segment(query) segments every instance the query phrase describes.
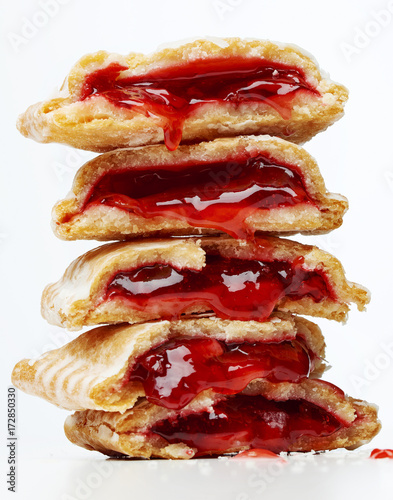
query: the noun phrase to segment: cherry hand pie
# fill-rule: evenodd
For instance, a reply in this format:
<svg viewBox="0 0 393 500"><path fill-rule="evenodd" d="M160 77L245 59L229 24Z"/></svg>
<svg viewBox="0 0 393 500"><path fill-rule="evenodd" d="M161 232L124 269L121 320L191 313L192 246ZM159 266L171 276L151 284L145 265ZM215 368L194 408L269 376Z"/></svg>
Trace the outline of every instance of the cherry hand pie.
<svg viewBox="0 0 393 500"><path fill-rule="evenodd" d="M107 323L134 323L157 319L173 319L199 314L213 314L222 319L266 321L274 309L344 321L352 301L362 311L369 300L368 290L346 280L342 266L337 259L315 247L275 237L258 238L253 242L238 241L228 237L206 237L198 239L171 239L107 244L86 253L73 262L59 281L46 287L42 299L42 314L49 323L73 329L79 329L85 326Z"/></svg>
<svg viewBox="0 0 393 500"><path fill-rule="evenodd" d="M266 322L251 322L220 320L216 318L203 318L170 322L164 321L133 325L103 326L84 333L68 344L56 350L48 352L35 360L24 360L18 363L14 369L12 379L15 386L30 394L39 396L60 407L70 410L90 409L123 412L133 407L139 398L146 397L150 403L170 409L180 410L197 398L205 398L207 394L234 394L242 392L252 382L258 381L260 388L279 382L300 382L306 377L319 377L324 371L324 340L319 328L307 320L279 312Z"/></svg>
<svg viewBox="0 0 393 500"><path fill-rule="evenodd" d="M54 207L52 214L55 234L64 239L124 240L139 236L151 236L226 233L236 238L250 239L258 231L280 234L301 232L305 234L325 233L340 226L348 204L344 197L327 192L317 165L313 158L300 147L278 138L249 136L215 140L210 142L180 147L172 153L163 146L151 146L118 150L101 155L85 164L77 173L71 193Z"/></svg>
<svg viewBox="0 0 393 500"><path fill-rule="evenodd" d="M263 448L274 452L327 450L339 448L353 449L371 440L380 430L376 407L367 403L347 397L340 389L324 381L306 379L299 384L287 382L260 386L258 381L244 393L230 396L208 395L196 400L180 411L172 410L150 403L145 399L141 399L134 408L123 413L92 410L77 412L65 421L65 432L70 441L89 450L95 450L111 456L154 457L181 459L237 452L252 448Z"/></svg>
<svg viewBox="0 0 393 500"><path fill-rule="evenodd" d="M132 53L126 56L101 51L84 57L73 67L56 98L33 105L19 118L18 127L22 134L40 142L57 142L92 151L102 152L124 147L164 143L171 150L175 150L181 141L194 142L244 134L266 134L282 137L296 143L303 143L332 124L342 116L348 93L346 88L329 80L319 69L317 63L297 47L265 41L230 38L197 40L172 48L163 49L151 55Z"/></svg>

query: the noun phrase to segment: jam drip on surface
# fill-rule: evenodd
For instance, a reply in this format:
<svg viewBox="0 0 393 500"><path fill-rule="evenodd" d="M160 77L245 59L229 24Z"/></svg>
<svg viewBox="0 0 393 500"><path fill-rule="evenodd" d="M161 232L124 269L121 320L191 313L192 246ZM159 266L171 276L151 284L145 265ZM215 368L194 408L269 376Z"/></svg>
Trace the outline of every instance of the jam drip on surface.
<svg viewBox="0 0 393 500"><path fill-rule="evenodd" d="M104 301L120 297L128 301L134 309L145 311L162 318L173 319L178 317L186 310L195 305L206 307L206 311L212 310L219 318L249 321L266 321L279 301L285 297L295 300L307 297L318 303L327 298L334 299L334 294L323 274L316 271L308 271L303 268L303 258L299 257L291 263L284 261L263 262L255 260L227 259L217 255L207 255L205 267L199 271L188 269L179 270L165 264L157 264L119 273L109 281Z"/></svg>
<svg viewBox="0 0 393 500"><path fill-rule="evenodd" d="M258 459L270 459L278 460L283 463L287 463L288 462L279 455L268 450L263 449L253 448L254 449L245 450L230 458L231 460Z"/></svg>
<svg viewBox="0 0 393 500"><path fill-rule="evenodd" d="M133 168L123 171L106 173L95 185L88 196L83 209L92 204L101 204L114 207L134 213L145 218L160 216L183 220L192 226L217 229L237 238L245 238L249 236L245 223L246 219L257 209L270 209L305 204L315 204L307 193L302 177L294 167L277 164L274 160L260 155L256 157L236 161L211 163L194 166L167 166L154 169Z"/></svg>
<svg viewBox="0 0 393 500"><path fill-rule="evenodd" d="M143 384L147 399L152 403L172 409L180 409L187 405L197 395L205 389L212 389L222 394L235 394L242 391L255 378L265 378L271 382L298 382L309 375L312 364L311 359L314 355L308 352L300 341L284 341L277 343L247 342L227 344L216 339L183 337L167 341L161 345L152 349L137 360L130 374L126 377L126 381L139 381Z"/></svg>
<svg viewBox="0 0 393 500"><path fill-rule="evenodd" d="M212 411L191 414L157 422L149 431L164 438L170 443L185 443L189 446L197 449L196 457L208 454L219 454L245 446L266 449L276 453L289 450L298 438L302 436L312 436L317 437L328 436L339 430L343 425L334 416L318 406L303 400L291 400L280 402L268 400L262 396L251 396L237 395L215 404Z"/></svg>
<svg viewBox="0 0 393 500"><path fill-rule="evenodd" d="M373 459L381 459L386 458L393 459L393 450L391 449L373 449L370 455L370 458Z"/></svg>
<svg viewBox="0 0 393 500"><path fill-rule="evenodd" d="M115 63L89 74L85 79L80 99L84 100L94 95L101 95L113 104L156 119L164 131L165 143L170 150L175 150L181 141L184 121L197 108L205 103L225 102L233 106L251 102L255 103L264 102L276 110L285 120L291 117L291 103L296 94L301 91L320 95L306 80L302 70L253 58L229 58L210 61L194 61L190 63L166 68L159 68L146 74L127 77L120 77L122 71L128 70L127 66Z"/></svg>

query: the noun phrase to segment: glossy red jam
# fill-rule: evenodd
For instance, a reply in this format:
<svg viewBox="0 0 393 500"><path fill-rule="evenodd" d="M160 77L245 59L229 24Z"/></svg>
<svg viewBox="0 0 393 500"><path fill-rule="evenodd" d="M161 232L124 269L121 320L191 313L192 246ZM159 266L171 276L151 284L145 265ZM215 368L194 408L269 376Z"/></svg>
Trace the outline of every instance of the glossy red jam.
<svg viewBox="0 0 393 500"><path fill-rule="evenodd" d="M327 298L334 299L334 294L322 272L304 270L302 257L292 262L282 261L264 262L256 260L227 259L217 255L207 255L205 267L199 271L188 269L178 269L166 264L156 264L118 273L109 281L104 299L109 300L121 297L135 309L147 312L162 318L173 319L178 317L186 310L195 305L204 307L206 311L213 311L219 318L249 321L265 321L282 298L287 297L296 301L308 296L315 302L320 302Z"/></svg>
<svg viewBox="0 0 393 500"><path fill-rule="evenodd" d="M393 459L393 450L391 449L375 449L371 451L370 458L375 459L379 459L386 458Z"/></svg>
<svg viewBox="0 0 393 500"><path fill-rule="evenodd" d="M268 400L261 396L254 396L236 395L214 405L213 410L176 417L172 419L159 421L151 428L151 432L164 438L170 443L184 443L189 446L197 449L196 457L208 454L216 455L246 446L253 448L263 448L277 453L289 450L300 436L312 436L317 437L328 436L339 430L343 425L337 418L323 409L311 403L301 400L291 400L280 402Z"/></svg>
<svg viewBox="0 0 393 500"><path fill-rule="evenodd" d="M106 173L91 190L84 205L84 209L92 204L104 204L134 213L145 218L160 216L186 221L190 226L217 229L239 239L250 236L244 221L257 209L267 210L279 207L293 206L299 204L314 204L307 192L302 178L295 167L286 166L264 156L258 156L239 160L189 166L185 165L168 166L157 168L131 168L122 171Z"/></svg>
<svg viewBox="0 0 393 500"><path fill-rule="evenodd" d="M175 150L181 141L184 121L194 110L202 105L219 101L236 107L244 103L265 103L277 110L284 119L289 119L291 115L291 103L296 93L302 91L319 95L317 91L307 82L303 73L300 69L252 58L228 58L205 61L195 61L167 68L158 68L146 74L124 77L119 75L129 68L118 63L112 63L106 68L95 71L86 77L80 98L83 100L95 95L103 96L113 104L156 119L164 131L165 142L169 150Z"/></svg>
<svg viewBox="0 0 393 500"><path fill-rule="evenodd" d="M125 381L138 381L143 384L146 396L149 402L172 409L180 409L187 405L197 395L205 389L212 389L222 394L235 394L242 391L255 378L265 378L272 382L298 382L309 374L312 363L310 359L314 356L298 341L285 341L277 343L226 343L214 339L182 337L168 341L144 354L137 361Z"/></svg>
<svg viewBox="0 0 393 500"><path fill-rule="evenodd" d="M287 462L279 455L268 450L255 448L253 449L245 450L230 458L231 460L248 459L271 459L278 460L283 463Z"/></svg>

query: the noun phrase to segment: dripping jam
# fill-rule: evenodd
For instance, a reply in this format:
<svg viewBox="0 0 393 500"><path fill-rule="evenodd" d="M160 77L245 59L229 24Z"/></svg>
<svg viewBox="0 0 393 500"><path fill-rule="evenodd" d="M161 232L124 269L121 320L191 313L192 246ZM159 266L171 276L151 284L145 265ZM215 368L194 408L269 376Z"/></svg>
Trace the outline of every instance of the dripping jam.
<svg viewBox="0 0 393 500"><path fill-rule="evenodd" d="M88 194L82 210L94 205L104 205L118 208L146 218L161 216L183 221L194 227L213 228L237 238L249 238L250 233L245 220L256 211L306 204L315 206L305 187L303 178L295 167L282 164L266 156L259 155L254 157L196 165L180 165L151 168L141 167L109 172L99 179Z"/></svg>
<svg viewBox="0 0 393 500"><path fill-rule="evenodd" d="M285 120L291 117L291 103L297 93L306 92L319 96L318 92L308 83L301 69L254 58L224 58L206 61L194 61L180 65L152 70L148 73L124 77L120 74L129 68L118 63L113 63L86 76L81 93L80 100L88 99L94 96L102 96L114 105L155 119L163 130L165 143L169 150L175 150L182 139L184 121L201 105L218 102L237 107L244 103L264 103L276 110Z"/></svg>
<svg viewBox="0 0 393 500"><path fill-rule="evenodd" d="M231 458L231 460L250 459L271 459L278 460L283 463L286 463L286 460L279 455L268 450L256 448L253 448L239 453Z"/></svg>
<svg viewBox="0 0 393 500"><path fill-rule="evenodd" d="M335 416L323 409L311 403L304 400L272 401L260 396L254 396L236 395L216 403L211 411L190 414L183 416L181 414L172 419L161 420L152 426L149 432L160 436L170 443L184 443L197 450L196 456L215 455L238 449L242 447L261 448L277 453L284 451L288 451L298 438L305 436L321 437L330 435L339 430L343 425Z"/></svg>
<svg viewBox="0 0 393 500"><path fill-rule="evenodd" d="M205 267L201 270L177 269L168 264L155 264L117 273L108 283L103 300L111 300L120 298L128 302L134 309L148 312L164 319L175 319L194 306L205 307L205 311L213 311L219 318L248 321L265 321L283 298L298 300L307 297L317 303L327 299L335 299L335 295L322 271L307 270L303 267L304 259L298 256L293 262L281 261L264 262L257 260L247 260L232 258L225 258L220 255L207 254Z"/></svg>
<svg viewBox="0 0 393 500"><path fill-rule="evenodd" d="M379 449L375 448L377 449L373 449L370 455L370 458L373 459L382 459L384 458L393 459L393 450L391 449Z"/></svg>
<svg viewBox="0 0 393 500"><path fill-rule="evenodd" d="M182 337L172 339L152 349L137 359L130 372L125 378L125 382L135 381L142 382L147 400L151 403L171 409L179 410L192 401L198 394L207 389L211 389L222 394L235 394L241 392L253 379L264 378L273 383L286 382L299 382L308 376L314 365L314 356L303 344L302 340L286 341L273 343L255 342L226 343L215 339L203 337Z"/></svg>

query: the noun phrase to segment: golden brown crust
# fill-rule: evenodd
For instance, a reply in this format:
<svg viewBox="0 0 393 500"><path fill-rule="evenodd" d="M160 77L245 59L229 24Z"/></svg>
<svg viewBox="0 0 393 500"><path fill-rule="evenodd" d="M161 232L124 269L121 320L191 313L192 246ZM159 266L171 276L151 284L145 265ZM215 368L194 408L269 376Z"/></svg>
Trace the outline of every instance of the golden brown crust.
<svg viewBox="0 0 393 500"><path fill-rule="evenodd" d="M72 263L58 282L47 286L43 293L42 302L42 315L49 323L73 329L79 329L84 326L108 323L135 323L158 319L157 314L145 310L141 311L133 309L130 303L119 298L114 298L109 301L104 301L104 295L108 281L118 272L136 268L157 262L172 265L178 269L189 268L200 271L205 263L205 254L218 252L225 257L231 257L243 259L278 260L291 261L300 256L304 258L304 265L306 269L323 271L327 277L330 285L336 296L335 300L328 298L318 303L307 297L297 300L286 297L280 300L277 306L279 310L343 321L346 319L350 301L357 304L359 310L363 310L369 301L369 292L359 285L346 280L343 268L339 261L329 254L315 247L280 238L266 237L256 239L255 243L235 240L227 237L208 237L197 239L144 240L138 242L116 243L104 245L81 256ZM185 311L185 315L207 313L205 304L197 304Z"/></svg>
<svg viewBox="0 0 393 500"><path fill-rule="evenodd" d="M133 407L138 398L145 396L142 384L135 382L125 383L126 374L138 357L172 338L181 336L210 337L228 342L241 341L280 342L286 340L293 340L299 337L303 339L308 347L318 358L311 376L316 377L321 375L326 367L323 362L325 345L323 337L318 326L306 320L282 313L263 323L208 319L186 320L173 322L165 321L136 325L104 326L84 333L68 344L58 349L46 353L36 360L23 360L15 366L12 376L13 384L24 392L41 397L58 406L70 410L79 410L90 409L123 412Z"/></svg>
<svg viewBox="0 0 393 500"><path fill-rule="evenodd" d="M163 132L158 123L153 119L123 108L116 107L103 97L79 101L84 80L87 74L117 62L130 68L122 74L126 76L145 73L156 68L177 65L183 62L218 57L258 57L270 61L297 67L303 70L307 80L322 96L317 97L308 93L297 93L292 104L292 118L284 121L275 109L266 104L245 103L238 107L217 103L207 103L186 119L183 132L183 141L211 140L220 137L229 137L241 134L267 134L286 138L296 143L303 143L339 119L343 114L343 108L348 96L346 88L322 76L316 63L296 47L257 40L242 40L238 38L228 38L220 41L198 40L173 48L163 49L149 56L132 53L127 56L112 54L103 51L84 56L72 69L63 86L60 97L31 106L18 120L18 128L22 134L39 142L56 142L68 144L77 148L100 152L108 151L118 148L163 143Z"/></svg>
<svg viewBox="0 0 393 500"><path fill-rule="evenodd" d="M169 152L165 146L151 146L118 150L101 155L86 163L76 174L71 193L63 200L57 203L52 212L53 229L57 236L65 240L85 239L108 240L124 240L139 236L186 234L202 234L218 232L211 229L196 228L183 221L165 217L145 218L134 213L103 205L93 205L84 210L84 206L93 186L108 172L119 172L126 169L141 167L145 169L179 165L201 165L205 163L231 161L241 155L252 157L262 154L268 156L279 163L295 166L301 174L307 192L316 205L306 204L256 211L245 220L245 229L251 234L258 231L274 233L293 233L300 232L310 234L327 232L342 225L342 218L348 206L347 201L344 197L327 192L322 176L314 159L303 149L282 139L265 136L250 136L227 139L217 139L212 142L180 146L175 152Z"/></svg>
<svg viewBox="0 0 393 500"><path fill-rule="evenodd" d="M160 437L148 434L148 430L157 422L163 419L174 417L176 413L150 404L143 399L133 409L121 414L90 410L76 413L68 418L65 423L65 433L70 441L89 450L96 450L108 455L115 456L122 455L147 458L156 457L180 459L190 459L197 451L183 443L168 445L167 441ZM353 449L369 441L379 432L380 426L377 416L377 409L368 403L343 396L331 386L317 380L306 380L299 384L269 384L256 393L273 400L303 399L323 408L333 414L344 423L343 427L328 437L304 436L296 440L286 451L298 451L327 450L339 448ZM219 397L206 398L190 404L181 414L185 415L196 412L209 410ZM240 447L226 450L228 452L237 452L248 448Z"/></svg>

